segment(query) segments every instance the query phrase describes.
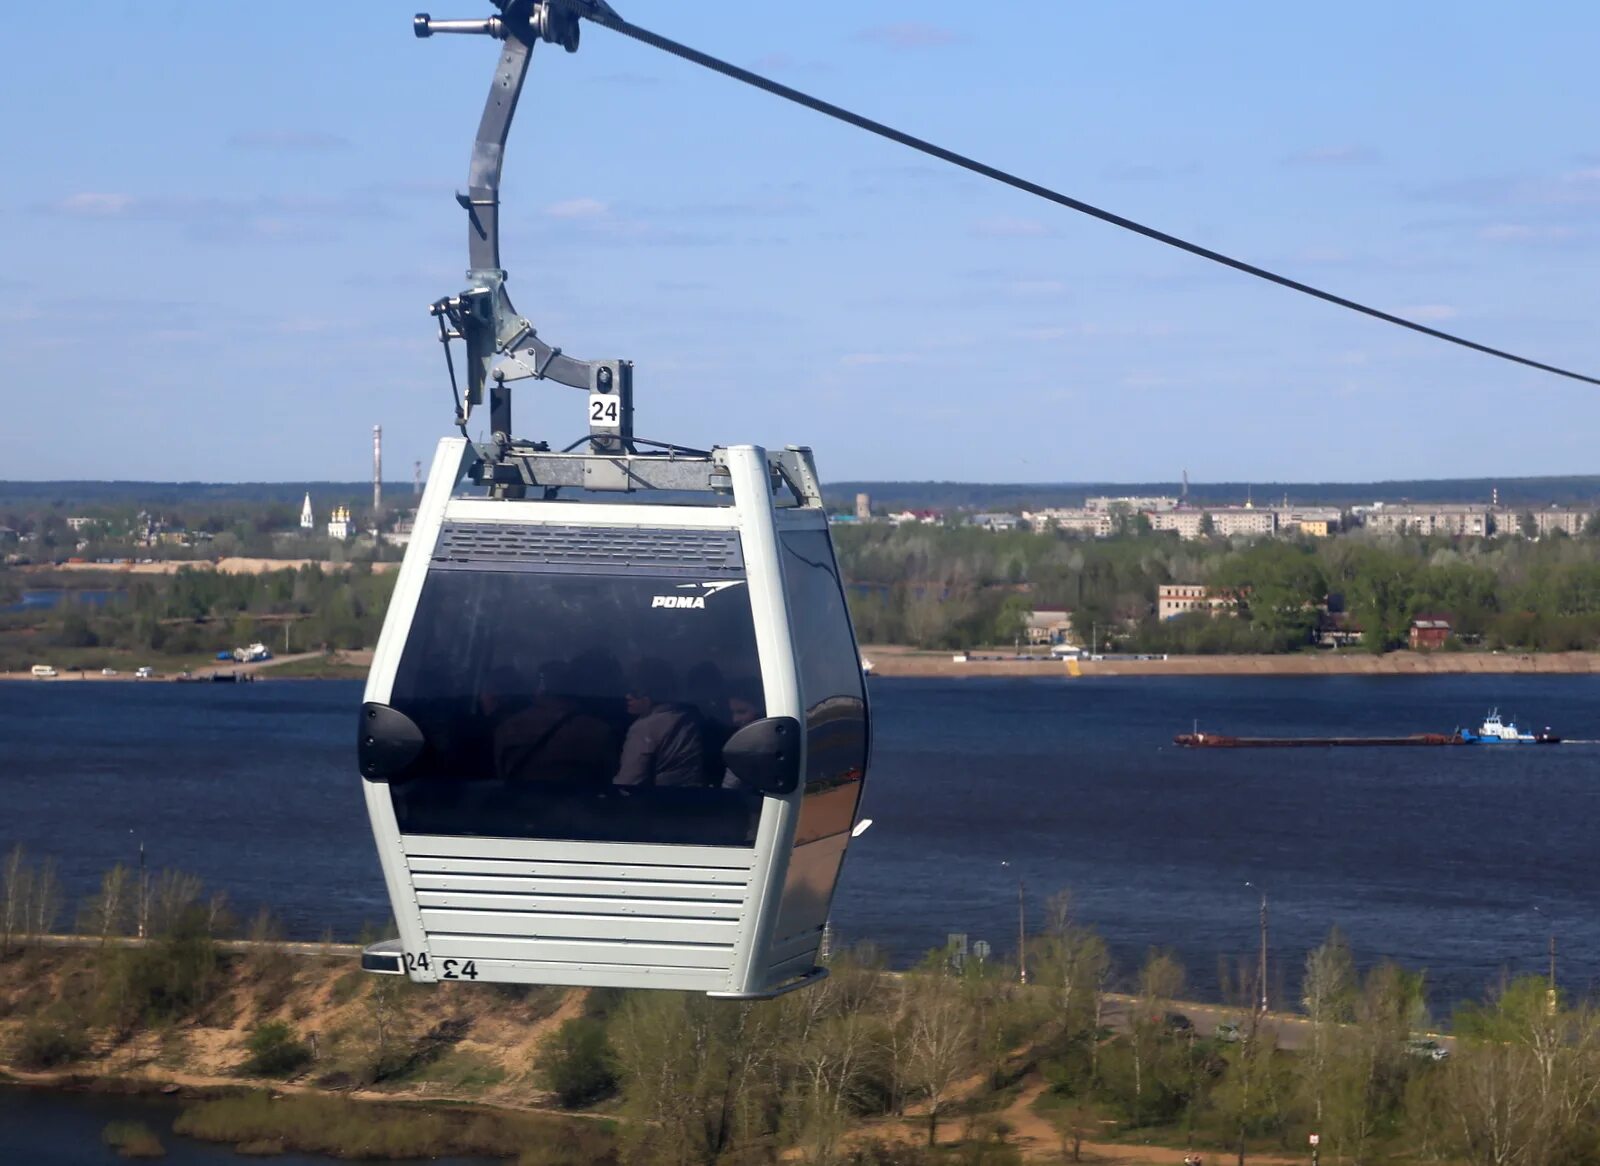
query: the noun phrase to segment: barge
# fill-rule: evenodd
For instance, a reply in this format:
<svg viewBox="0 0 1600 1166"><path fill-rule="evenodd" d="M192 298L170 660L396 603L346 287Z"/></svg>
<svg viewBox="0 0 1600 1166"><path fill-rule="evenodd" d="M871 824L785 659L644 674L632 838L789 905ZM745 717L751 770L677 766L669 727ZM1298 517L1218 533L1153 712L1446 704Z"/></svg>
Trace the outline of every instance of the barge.
<svg viewBox="0 0 1600 1166"><path fill-rule="evenodd" d="M1198 731L1176 735L1173 742L1181 747L1196 748L1249 748L1442 746L1463 745L1471 743L1460 734L1426 733L1395 737L1303 737L1283 738L1243 737Z"/></svg>

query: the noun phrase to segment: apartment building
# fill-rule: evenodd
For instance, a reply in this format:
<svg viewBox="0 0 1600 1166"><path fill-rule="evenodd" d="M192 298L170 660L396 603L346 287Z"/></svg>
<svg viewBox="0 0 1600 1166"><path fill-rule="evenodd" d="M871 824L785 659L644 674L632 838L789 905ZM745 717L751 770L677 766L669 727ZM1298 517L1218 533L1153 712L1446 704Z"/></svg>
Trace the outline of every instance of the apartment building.
<svg viewBox="0 0 1600 1166"><path fill-rule="evenodd" d="M1492 531L1489 507L1472 504L1436 504L1428 505L1380 503L1364 511L1364 524L1368 529L1384 533L1483 537Z"/></svg>
<svg viewBox="0 0 1600 1166"><path fill-rule="evenodd" d="M1203 612L1214 617L1224 614L1235 614L1239 606L1238 597L1230 593L1217 592L1204 585L1196 584L1164 584L1157 587L1157 617L1164 621L1178 616L1195 612Z"/></svg>

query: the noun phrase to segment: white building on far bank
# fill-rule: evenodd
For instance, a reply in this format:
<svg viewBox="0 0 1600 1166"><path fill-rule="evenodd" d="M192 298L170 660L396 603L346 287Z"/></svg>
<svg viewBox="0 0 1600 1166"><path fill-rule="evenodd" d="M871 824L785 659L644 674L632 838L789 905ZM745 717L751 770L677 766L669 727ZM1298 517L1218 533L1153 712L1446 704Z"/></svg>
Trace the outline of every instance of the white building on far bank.
<svg viewBox="0 0 1600 1166"><path fill-rule="evenodd" d="M327 526L328 537L341 540L347 539L351 536L352 530L350 512L348 508L343 506L334 508Z"/></svg>

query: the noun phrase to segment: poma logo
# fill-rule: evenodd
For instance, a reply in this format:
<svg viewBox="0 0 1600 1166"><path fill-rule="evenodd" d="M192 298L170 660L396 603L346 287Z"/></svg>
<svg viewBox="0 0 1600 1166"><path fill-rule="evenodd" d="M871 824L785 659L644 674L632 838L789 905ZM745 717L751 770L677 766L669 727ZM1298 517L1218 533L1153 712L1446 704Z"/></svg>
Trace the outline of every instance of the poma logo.
<svg viewBox="0 0 1600 1166"><path fill-rule="evenodd" d="M650 608L687 609L705 609L707 599L725 590L742 585L744 581L721 581L713 582L680 584L678 591L699 591L699 594L656 595L652 597Z"/></svg>

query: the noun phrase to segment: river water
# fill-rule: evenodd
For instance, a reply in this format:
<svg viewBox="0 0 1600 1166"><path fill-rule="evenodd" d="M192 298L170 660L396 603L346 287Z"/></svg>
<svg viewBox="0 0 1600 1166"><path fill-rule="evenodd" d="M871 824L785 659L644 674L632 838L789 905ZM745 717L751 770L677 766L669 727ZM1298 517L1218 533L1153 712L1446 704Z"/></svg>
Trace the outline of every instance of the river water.
<svg viewBox="0 0 1600 1166"><path fill-rule="evenodd" d="M1427 677L874 679L875 753L863 809L875 824L852 847L832 919L842 942L872 939L903 964L961 931L1009 956L1016 948L1019 875L1030 927L1043 926L1046 896L1070 887L1078 918L1101 929L1126 974L1150 945L1171 946L1186 963L1194 994L1215 993L1219 957L1252 956L1259 939L1257 885L1269 895L1273 991L1293 996L1305 952L1338 923L1365 962L1384 955L1426 970L1436 1014L1482 993L1504 970L1542 970L1550 930L1558 934L1563 983L1586 990L1600 960L1596 826L1600 819L1600 746L1184 751L1170 737L1193 726L1234 734L1393 735L1475 725L1491 705L1577 739L1600 740L1600 676L1431 676ZM389 915L352 760L358 683L284 681L246 686L0 682L0 849L21 842L33 856L52 856L73 899L89 894L112 863L135 862L142 841L152 867L179 867L226 891L242 917L267 904L295 937L349 936Z"/></svg>
<svg viewBox="0 0 1600 1166"><path fill-rule="evenodd" d="M170 1129L182 1106L177 1100L152 1097L125 1097L75 1093L63 1094L0 1086L0 1161L17 1166L109 1166L127 1161L101 1142L104 1129L111 1121L139 1121L157 1135L167 1153L161 1160L166 1166L235 1166L257 1160L236 1155L232 1148L178 1137ZM266 1159L276 1166L329 1166L331 1159L289 1153ZM502 1166L496 1159L429 1159L433 1166ZM376 1161L361 1159L357 1165L380 1166ZM388 1159L381 1166L404 1166Z"/></svg>

